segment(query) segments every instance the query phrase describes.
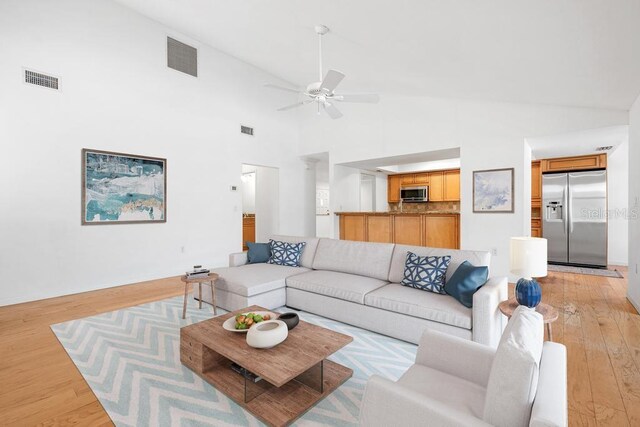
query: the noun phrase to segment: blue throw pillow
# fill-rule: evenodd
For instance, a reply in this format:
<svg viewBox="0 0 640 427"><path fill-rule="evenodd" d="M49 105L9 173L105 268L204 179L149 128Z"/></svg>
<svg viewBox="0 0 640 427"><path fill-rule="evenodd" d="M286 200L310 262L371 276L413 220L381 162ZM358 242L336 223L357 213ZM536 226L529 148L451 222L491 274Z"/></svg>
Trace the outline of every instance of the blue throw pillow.
<svg viewBox="0 0 640 427"><path fill-rule="evenodd" d="M259 263L266 263L269 259L271 254L270 247L269 243L258 243L246 242L248 249L248 255L247 253L248 260L248 264Z"/></svg>
<svg viewBox="0 0 640 427"><path fill-rule="evenodd" d="M451 256L426 256L422 257L408 251L405 263L404 277L401 283L402 285L441 294L445 294L444 288L447 269L451 259Z"/></svg>
<svg viewBox="0 0 640 427"><path fill-rule="evenodd" d="M270 258L267 262L271 264L296 267L300 267L300 258L303 250L307 242L292 243L277 241L270 239L269 243L271 252Z"/></svg>
<svg viewBox="0 0 640 427"><path fill-rule="evenodd" d="M452 276L446 283L444 287L446 293L455 298L466 307L471 308L473 304L473 296L476 291L486 283L488 276L488 266L474 266L465 260L457 269Z"/></svg>

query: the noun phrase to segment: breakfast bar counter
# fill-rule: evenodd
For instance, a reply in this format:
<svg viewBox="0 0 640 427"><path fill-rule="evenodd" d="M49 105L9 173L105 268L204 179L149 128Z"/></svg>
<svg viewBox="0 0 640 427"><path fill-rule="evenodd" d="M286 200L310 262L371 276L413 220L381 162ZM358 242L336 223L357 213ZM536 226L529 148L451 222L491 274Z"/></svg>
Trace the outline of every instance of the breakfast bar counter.
<svg viewBox="0 0 640 427"><path fill-rule="evenodd" d="M373 242L393 243L455 249L459 249L460 222L459 213L450 211L401 212L394 211L390 212L336 212L339 217L340 239Z"/></svg>

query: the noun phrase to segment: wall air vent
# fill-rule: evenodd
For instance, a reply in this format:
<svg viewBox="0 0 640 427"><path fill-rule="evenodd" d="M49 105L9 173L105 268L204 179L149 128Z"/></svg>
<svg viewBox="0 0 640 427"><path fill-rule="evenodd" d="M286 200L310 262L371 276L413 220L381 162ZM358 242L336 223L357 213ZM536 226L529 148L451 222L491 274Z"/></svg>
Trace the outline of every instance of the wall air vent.
<svg viewBox="0 0 640 427"><path fill-rule="evenodd" d="M197 77L197 49L174 39L170 37L167 37L167 63L168 67L187 74Z"/></svg>
<svg viewBox="0 0 640 427"><path fill-rule="evenodd" d="M254 128L247 126L241 125L241 133L252 136L254 135Z"/></svg>
<svg viewBox="0 0 640 427"><path fill-rule="evenodd" d="M598 147L597 146L596 151L608 151L612 149L614 147L612 146L600 146L602 147Z"/></svg>
<svg viewBox="0 0 640 427"><path fill-rule="evenodd" d="M31 84L44 87L51 89L58 90L59 88L59 78L25 69L24 71L25 83Z"/></svg>

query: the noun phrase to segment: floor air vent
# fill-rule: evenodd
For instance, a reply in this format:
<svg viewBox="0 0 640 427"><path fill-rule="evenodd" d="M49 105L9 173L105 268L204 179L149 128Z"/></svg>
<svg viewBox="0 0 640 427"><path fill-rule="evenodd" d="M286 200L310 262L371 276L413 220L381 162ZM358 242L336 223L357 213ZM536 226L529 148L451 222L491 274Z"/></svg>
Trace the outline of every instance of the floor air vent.
<svg viewBox="0 0 640 427"><path fill-rule="evenodd" d="M252 136L254 135L254 128L247 126L241 125L241 133Z"/></svg>
<svg viewBox="0 0 640 427"><path fill-rule="evenodd" d="M58 90L59 88L59 78L40 73L28 70L25 70L25 83L31 84L44 87L51 89Z"/></svg>
<svg viewBox="0 0 640 427"><path fill-rule="evenodd" d="M167 37L167 63L168 67L187 74L197 77L197 49L174 39L170 37Z"/></svg>

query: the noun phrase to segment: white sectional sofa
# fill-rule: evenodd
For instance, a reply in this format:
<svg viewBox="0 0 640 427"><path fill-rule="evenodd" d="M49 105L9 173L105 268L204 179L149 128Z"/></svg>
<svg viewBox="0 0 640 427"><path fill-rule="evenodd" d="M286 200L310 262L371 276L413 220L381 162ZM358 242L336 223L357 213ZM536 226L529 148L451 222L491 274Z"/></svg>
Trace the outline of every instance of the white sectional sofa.
<svg viewBox="0 0 640 427"><path fill-rule="evenodd" d="M216 283L217 305L227 310L235 310L255 304L271 309L284 306L309 312L396 338L417 344L424 330L428 328L495 347L498 343L506 321L498 309L499 302L507 298L507 277L493 277L473 295L473 308L467 308L452 297L399 285L403 275L407 250L420 255L451 255L451 261L447 271L448 280L460 264L466 260L477 266L481 265L490 266L490 253L482 251L454 250L392 244L284 236L272 236L274 240L293 242L306 242L299 267L287 267L269 264L247 264L247 253L230 254L230 267L214 269L221 277ZM211 301L211 294L204 291L203 298L206 303Z"/></svg>

